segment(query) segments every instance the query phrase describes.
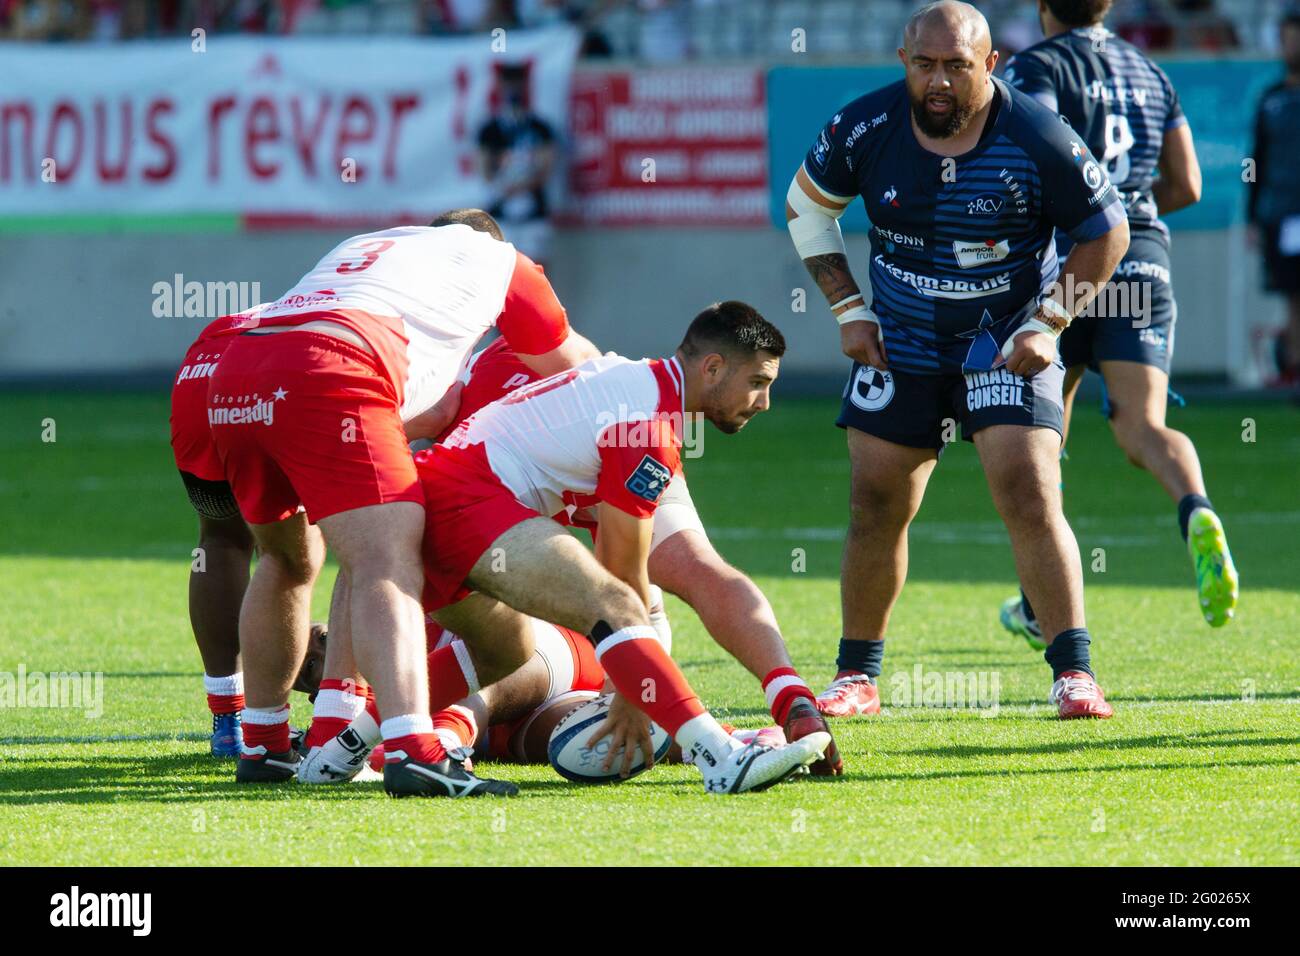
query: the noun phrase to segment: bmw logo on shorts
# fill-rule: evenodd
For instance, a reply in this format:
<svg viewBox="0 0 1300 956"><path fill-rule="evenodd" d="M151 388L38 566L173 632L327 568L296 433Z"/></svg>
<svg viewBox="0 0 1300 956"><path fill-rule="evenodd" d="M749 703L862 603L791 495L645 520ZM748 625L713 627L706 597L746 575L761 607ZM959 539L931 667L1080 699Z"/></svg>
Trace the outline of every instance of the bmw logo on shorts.
<svg viewBox="0 0 1300 956"><path fill-rule="evenodd" d="M859 366L855 372L850 387L849 397L853 404L864 411L871 412L877 411L887 406L894 396L895 388L892 373L869 366Z"/></svg>

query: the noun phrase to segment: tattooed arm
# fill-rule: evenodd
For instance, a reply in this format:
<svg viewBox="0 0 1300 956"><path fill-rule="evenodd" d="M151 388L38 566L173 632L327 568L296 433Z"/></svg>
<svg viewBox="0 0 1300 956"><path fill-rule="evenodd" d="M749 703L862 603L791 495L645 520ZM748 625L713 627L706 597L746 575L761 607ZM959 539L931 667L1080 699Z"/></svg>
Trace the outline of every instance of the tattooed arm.
<svg viewBox="0 0 1300 956"><path fill-rule="evenodd" d="M861 291L853 277L849 268L846 255L841 253L827 253L803 259L804 265L837 316L850 307L845 302L861 295Z"/></svg>
<svg viewBox="0 0 1300 956"><path fill-rule="evenodd" d="M879 325L866 307L863 295L850 270L837 221L849 202L837 202L818 189L801 166L791 185L786 204L787 227L809 273L826 299L840 326L842 352L855 361L881 369L888 368Z"/></svg>

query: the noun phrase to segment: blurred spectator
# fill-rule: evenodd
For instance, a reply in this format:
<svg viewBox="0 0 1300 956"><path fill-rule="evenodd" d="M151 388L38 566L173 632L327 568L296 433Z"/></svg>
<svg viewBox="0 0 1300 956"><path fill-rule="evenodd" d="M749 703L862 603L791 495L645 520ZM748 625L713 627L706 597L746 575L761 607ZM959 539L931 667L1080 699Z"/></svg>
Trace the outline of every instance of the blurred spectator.
<svg viewBox="0 0 1300 956"><path fill-rule="evenodd" d="M1152 0L1138 0L1138 2L1126 5L1113 19L1115 33L1145 51L1163 51L1174 48L1176 34L1174 28L1159 5Z"/></svg>
<svg viewBox="0 0 1300 956"><path fill-rule="evenodd" d="M88 39L100 42L110 42L126 35L123 20L123 9L124 3L119 0L91 0L89 6L90 20L88 34ZM139 4L133 4L137 9Z"/></svg>
<svg viewBox="0 0 1300 956"><path fill-rule="evenodd" d="M1006 61L1014 54L1042 40L1042 29L1034 7L1027 5L1023 9L1001 22L1000 26L995 28L996 48L1000 54L998 69L999 75Z"/></svg>
<svg viewBox="0 0 1300 956"><path fill-rule="evenodd" d="M636 0L636 6L640 12L639 23L638 51L642 59L653 63L681 61L690 57L689 16L689 0Z"/></svg>
<svg viewBox="0 0 1300 956"><path fill-rule="evenodd" d="M316 0L243 0L180 0L169 4L151 4L156 8L171 7L170 16L166 16L163 10L156 9L157 20L149 26L150 32L175 32L188 33L197 26L211 32L239 32L252 33L281 32L292 26L299 14L309 6L317 6Z"/></svg>
<svg viewBox="0 0 1300 956"><path fill-rule="evenodd" d="M1262 245L1266 289L1284 295L1287 303L1287 327L1279 344L1279 364L1283 383L1300 388L1300 177L1295 176L1295 157L1300 154L1300 27L1300 2L1294 2L1283 14L1280 31L1284 78L1263 93L1256 110L1252 156L1255 161L1255 178L1248 186L1248 217L1255 245Z"/></svg>
<svg viewBox="0 0 1300 956"><path fill-rule="evenodd" d="M540 27L569 21L572 17L572 5L564 0L514 0L514 16L519 25L526 27Z"/></svg>
<svg viewBox="0 0 1300 956"><path fill-rule="evenodd" d="M1179 47L1208 52L1217 52L1239 48L1236 26L1215 8L1214 0L1174 0L1174 8L1179 11L1180 37Z"/></svg>
<svg viewBox="0 0 1300 956"><path fill-rule="evenodd" d="M84 38L88 33L87 9L66 0L8 0L3 9L4 35L12 39L43 41L54 41Z"/></svg>
<svg viewBox="0 0 1300 956"><path fill-rule="evenodd" d="M542 27L565 22L578 26L583 31L583 39L580 55L586 57L609 57L613 52L608 38L600 26L601 21L618 0L515 0L515 14L519 25L527 28Z"/></svg>
<svg viewBox="0 0 1300 956"><path fill-rule="evenodd" d="M517 25L513 0L425 0L426 13L425 22L432 32L470 32Z"/></svg>
<svg viewBox="0 0 1300 956"><path fill-rule="evenodd" d="M790 54L787 21L803 23L822 34L824 55L889 57L896 42L896 22L921 0L0 0L0 37L39 41L96 40L185 35L197 26L211 32L279 33L312 32L394 31L443 35L482 32L495 27L532 28L568 22L583 32L582 57L624 55L655 63L677 62L716 55L785 58ZM1272 38L1255 30L1260 11L1278 0L1222 0L1237 15L1240 28L1215 8L1216 0L1129 0L1117 12L1114 31L1146 50L1163 51L1184 48L1213 52L1236 49L1244 42L1254 50L1268 49ZM989 18L997 45L1005 57L1037 39L1032 4L1019 0L988 0L979 4Z"/></svg>
<svg viewBox="0 0 1300 956"><path fill-rule="evenodd" d="M555 131L549 123L531 110L529 99L530 68L522 65L506 65L499 69L499 97L491 118L480 130L478 136L482 173L491 195L487 211L500 222L508 240L528 256L541 263L546 259L551 232L547 186L555 166L557 148Z"/></svg>

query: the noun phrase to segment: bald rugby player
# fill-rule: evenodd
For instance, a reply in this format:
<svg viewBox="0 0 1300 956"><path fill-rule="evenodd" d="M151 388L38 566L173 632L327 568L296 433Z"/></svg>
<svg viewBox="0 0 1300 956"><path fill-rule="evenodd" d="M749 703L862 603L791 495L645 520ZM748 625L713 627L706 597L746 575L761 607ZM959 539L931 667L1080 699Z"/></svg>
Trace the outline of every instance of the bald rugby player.
<svg viewBox="0 0 1300 956"><path fill-rule="evenodd" d="M846 430L851 467L850 519L841 572L842 628L836 679L818 701L830 717L879 713L878 688L889 617L906 578L907 531L943 449L947 421L961 422L962 436L976 447L995 504L1008 530L1020 579L1039 616L1053 679L1050 698L1062 718L1109 717L1112 712L1092 674L1077 543L1061 509L1059 461L1063 427L1063 370L1056 340L1114 271L1128 247L1129 235L1123 204L1087 145L1052 111L992 76L997 58L983 14L968 4L945 0L920 8L908 22L899 55L904 77L845 106L818 133L788 192L786 214L793 243L840 324L842 350L853 362L837 424ZM838 218L859 197L871 222L868 301L849 266ZM1059 230L1075 243L1064 263L1058 260L1054 238Z"/></svg>

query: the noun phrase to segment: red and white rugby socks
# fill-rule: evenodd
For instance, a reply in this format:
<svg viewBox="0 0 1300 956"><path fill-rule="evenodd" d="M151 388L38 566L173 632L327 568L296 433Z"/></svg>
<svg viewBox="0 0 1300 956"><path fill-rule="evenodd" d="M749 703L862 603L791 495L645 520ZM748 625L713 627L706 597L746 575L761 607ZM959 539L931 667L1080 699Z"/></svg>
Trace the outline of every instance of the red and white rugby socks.
<svg viewBox="0 0 1300 956"><path fill-rule="evenodd" d="M444 759L445 751L472 744L479 734L473 712L456 704L480 689L477 674L466 646L460 641L453 642L428 654L427 659L430 713L434 716L428 719L430 739L438 746L437 756L416 758L428 763ZM390 720L385 720L380 728L385 759L396 749L404 749L413 756L411 749L390 739ZM351 723L353 728L368 744L368 716L364 715Z"/></svg>
<svg viewBox="0 0 1300 956"><path fill-rule="evenodd" d="M675 738L683 725L707 713L681 671L664 650L654 629L647 625L635 625L614 632L604 621L598 623L592 633L597 660L623 697L648 715L656 723ZM709 717L719 734L725 735L714 719Z"/></svg>
<svg viewBox="0 0 1300 956"><path fill-rule="evenodd" d="M427 659L428 681L430 698L429 703L431 713L437 713L481 690L479 680L468 649L462 641L456 640L428 654Z"/></svg>
<svg viewBox="0 0 1300 956"><path fill-rule="evenodd" d="M362 711L347 725L367 746L374 748L380 744L382 740L380 729L381 724L379 714L374 701L373 688L367 688L367 696Z"/></svg>
<svg viewBox="0 0 1300 956"><path fill-rule="evenodd" d="M243 730L243 748L242 759L256 759L270 753L280 754L290 750L289 720L289 705L273 708L244 708L241 715L241 722Z"/></svg>
<svg viewBox="0 0 1300 956"><path fill-rule="evenodd" d="M781 726L785 725L792 705L800 699L805 699L816 708L815 695L793 668L784 666L773 669L762 681L762 686L768 706L776 723Z"/></svg>
<svg viewBox="0 0 1300 956"><path fill-rule="evenodd" d="M446 752L433 730L432 718L427 714L409 714L385 719L380 727L387 762L397 761L407 757L422 763L436 763L446 758Z"/></svg>
<svg viewBox="0 0 1300 956"><path fill-rule="evenodd" d="M209 709L212 714L219 715L238 713L245 708L243 672L236 672L228 676L214 677L205 673L203 680Z"/></svg>
<svg viewBox="0 0 1300 956"><path fill-rule="evenodd" d="M680 670L665 651L654 628L640 625L613 631L602 620L593 630L597 659L620 693L669 733L681 747L684 754L706 754L701 768L706 774L715 767L738 745L701 703Z"/></svg>
<svg viewBox="0 0 1300 956"><path fill-rule="evenodd" d="M464 747L471 747L478 736L478 727L473 711L463 705L456 704L432 715L433 731L446 750L451 751Z"/></svg>
<svg viewBox="0 0 1300 956"><path fill-rule="evenodd" d="M331 679L321 680L314 704L313 718L305 742L308 749L321 746L343 730L366 709L368 688L353 679Z"/></svg>

